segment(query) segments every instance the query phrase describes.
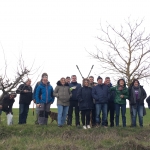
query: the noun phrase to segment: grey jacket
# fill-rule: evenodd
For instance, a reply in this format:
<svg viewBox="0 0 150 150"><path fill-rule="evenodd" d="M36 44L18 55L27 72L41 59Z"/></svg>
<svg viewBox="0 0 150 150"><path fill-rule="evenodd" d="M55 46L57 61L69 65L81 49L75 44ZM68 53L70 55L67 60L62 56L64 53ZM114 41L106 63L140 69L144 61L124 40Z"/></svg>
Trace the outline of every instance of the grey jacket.
<svg viewBox="0 0 150 150"><path fill-rule="evenodd" d="M69 86L69 84L67 83L63 86L59 80L57 83L57 85L54 91L53 95L56 97L57 97L57 105L69 106L70 104L70 97L72 96Z"/></svg>

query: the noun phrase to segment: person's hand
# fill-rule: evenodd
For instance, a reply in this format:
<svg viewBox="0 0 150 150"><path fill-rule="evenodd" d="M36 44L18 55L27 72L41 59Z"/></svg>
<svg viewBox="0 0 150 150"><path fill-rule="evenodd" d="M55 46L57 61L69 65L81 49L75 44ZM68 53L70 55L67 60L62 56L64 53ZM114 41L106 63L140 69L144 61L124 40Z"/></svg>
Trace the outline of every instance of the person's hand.
<svg viewBox="0 0 150 150"><path fill-rule="evenodd" d="M120 98L123 98L124 96L125 95L120 95Z"/></svg>
<svg viewBox="0 0 150 150"><path fill-rule="evenodd" d="M25 93L29 92L27 91L29 90L24 90Z"/></svg>
<svg viewBox="0 0 150 150"><path fill-rule="evenodd" d="M2 109L2 105L0 105L0 109Z"/></svg>
<svg viewBox="0 0 150 150"><path fill-rule="evenodd" d="M42 106L40 104L36 104L37 108L38 108Z"/></svg>

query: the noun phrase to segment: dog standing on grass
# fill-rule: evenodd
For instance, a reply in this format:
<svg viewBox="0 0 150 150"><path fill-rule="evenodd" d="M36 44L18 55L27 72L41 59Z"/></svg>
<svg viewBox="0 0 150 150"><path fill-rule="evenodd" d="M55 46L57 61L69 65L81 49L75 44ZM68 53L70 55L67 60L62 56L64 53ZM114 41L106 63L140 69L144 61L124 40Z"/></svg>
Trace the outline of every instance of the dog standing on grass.
<svg viewBox="0 0 150 150"><path fill-rule="evenodd" d="M51 123L54 121L58 122L57 121L57 119L58 113L50 111L49 114L49 115L51 119Z"/></svg>

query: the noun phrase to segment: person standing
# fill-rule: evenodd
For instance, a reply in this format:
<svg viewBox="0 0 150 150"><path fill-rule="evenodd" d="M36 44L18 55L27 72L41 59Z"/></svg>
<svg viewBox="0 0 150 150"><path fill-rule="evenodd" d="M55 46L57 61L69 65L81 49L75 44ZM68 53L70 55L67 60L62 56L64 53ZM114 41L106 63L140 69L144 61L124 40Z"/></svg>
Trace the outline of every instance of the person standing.
<svg viewBox="0 0 150 150"><path fill-rule="evenodd" d="M100 125L100 116L102 110L102 126L105 127L107 126L107 106L108 100L110 96L110 91L107 85L103 84L103 79L99 76L97 79L98 85L94 87L93 86L92 95L95 100L96 110L96 126L99 127Z"/></svg>
<svg viewBox="0 0 150 150"><path fill-rule="evenodd" d="M58 127L62 127L64 124L66 120L67 115L69 107L70 101L69 101L72 95L70 90L69 85L70 84L66 83L65 78L61 78L60 81L57 82L57 85L54 91L54 96L57 97L57 101L58 113Z"/></svg>
<svg viewBox="0 0 150 150"><path fill-rule="evenodd" d="M93 88L89 87L89 79L84 79L83 82L83 87L82 87L78 90L77 97L79 104L79 109L81 112L81 118L83 126L83 129L88 129L92 128L90 126L90 113L91 111L94 107L93 99L92 94L92 89ZM86 117L86 121L85 123L85 119Z"/></svg>
<svg viewBox="0 0 150 150"><path fill-rule="evenodd" d="M35 99L36 99L36 103L38 110L39 108L38 124L41 125L47 125L48 119L48 115L50 111L50 106L54 101L53 91L53 87L51 86L49 81L48 80L48 76L44 75L46 76L43 76L42 81L38 87L37 87Z"/></svg>
<svg viewBox="0 0 150 150"><path fill-rule="evenodd" d="M19 123L17 124L26 124L27 120L26 122L27 118L29 109L29 106L31 102L33 99L32 89L31 84L31 79L27 79L27 80L23 85L22 83L16 91L17 94L20 94L19 105Z"/></svg>
<svg viewBox="0 0 150 150"><path fill-rule="evenodd" d="M144 105L144 101L147 96L147 95L143 87L143 85L142 87L137 79L133 80L133 81L129 89L129 99L132 111L132 127L136 127L136 121L137 113L139 118L139 123L140 127L143 127L143 113Z"/></svg>
<svg viewBox="0 0 150 150"><path fill-rule="evenodd" d="M95 104L95 100L93 98L93 106L94 104L92 111L92 122L91 120L92 124L93 128L96 124L96 120L95 117L96 119L95 112L96 111ZM94 78L95 77L91 76L89 78L89 87L93 88L93 87L97 85L98 84L94 82Z"/></svg>
<svg viewBox="0 0 150 150"><path fill-rule="evenodd" d="M36 103L36 92L37 88L41 83L44 76L47 76L48 78L48 74L47 73L43 73L40 81L37 82L34 89L33 94L34 103ZM36 117L35 124L39 124L38 123L39 109L37 106L36 108ZM40 100L41 98L41 96L39 95Z"/></svg>
<svg viewBox="0 0 150 150"><path fill-rule="evenodd" d="M115 96L115 92L113 91L111 92L110 93L110 98L108 99L108 103L107 116L108 118L108 113L110 113L110 127L114 127L114 119L115 107L114 100ZM110 77L106 77L105 80L105 82L104 82L109 88L109 90L112 86L111 82L110 81ZM107 123L108 125L108 120Z"/></svg>
<svg viewBox="0 0 150 150"><path fill-rule="evenodd" d="M120 113L120 109L121 107L122 121L123 127L126 127L126 115L125 117L126 111L126 98L127 100L129 95L128 88L127 89L126 84L124 80L125 79L119 79L117 83L117 86L109 88L112 90L110 91L115 91L115 101L114 99L115 106L115 110L116 116L115 120L117 128L119 125L119 119Z"/></svg>
<svg viewBox="0 0 150 150"><path fill-rule="evenodd" d="M68 115L67 125L72 125L72 119L73 109L75 106L75 122L77 127L81 126L80 125L79 113L79 109L77 97L77 92L80 87L81 89L81 84L77 83L77 79L76 75L72 75L71 78L71 83L69 85L70 89L72 93L72 97L70 99L70 104L69 108Z"/></svg>

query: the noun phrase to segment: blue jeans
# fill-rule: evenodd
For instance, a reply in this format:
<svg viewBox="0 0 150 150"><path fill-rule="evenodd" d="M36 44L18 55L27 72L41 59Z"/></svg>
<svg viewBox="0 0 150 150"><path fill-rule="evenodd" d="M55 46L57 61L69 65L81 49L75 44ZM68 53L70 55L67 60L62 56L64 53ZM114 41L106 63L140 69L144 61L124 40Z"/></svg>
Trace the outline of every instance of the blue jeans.
<svg viewBox="0 0 150 150"><path fill-rule="evenodd" d="M19 104L19 124L26 124L26 120L28 115L29 108L29 104Z"/></svg>
<svg viewBox="0 0 150 150"><path fill-rule="evenodd" d="M63 126L65 123L68 112L69 106L57 105L58 109L58 126Z"/></svg>
<svg viewBox="0 0 150 150"><path fill-rule="evenodd" d="M135 104L137 105L131 106L132 110L132 126L136 126L136 122L137 114L138 112L139 121L139 125L142 126L143 126L143 108L144 106L139 104Z"/></svg>
<svg viewBox="0 0 150 150"><path fill-rule="evenodd" d="M119 119L120 113L120 109L121 107L122 121L123 127L127 126L126 125L126 115L125 117L126 111L126 104L117 104L116 102L115 106L116 118L115 117L116 125L117 126L119 126Z"/></svg>
<svg viewBox="0 0 150 150"><path fill-rule="evenodd" d="M102 110L102 126L106 126L107 124L107 104L97 104L95 105L96 107L96 124L100 124L100 116Z"/></svg>

